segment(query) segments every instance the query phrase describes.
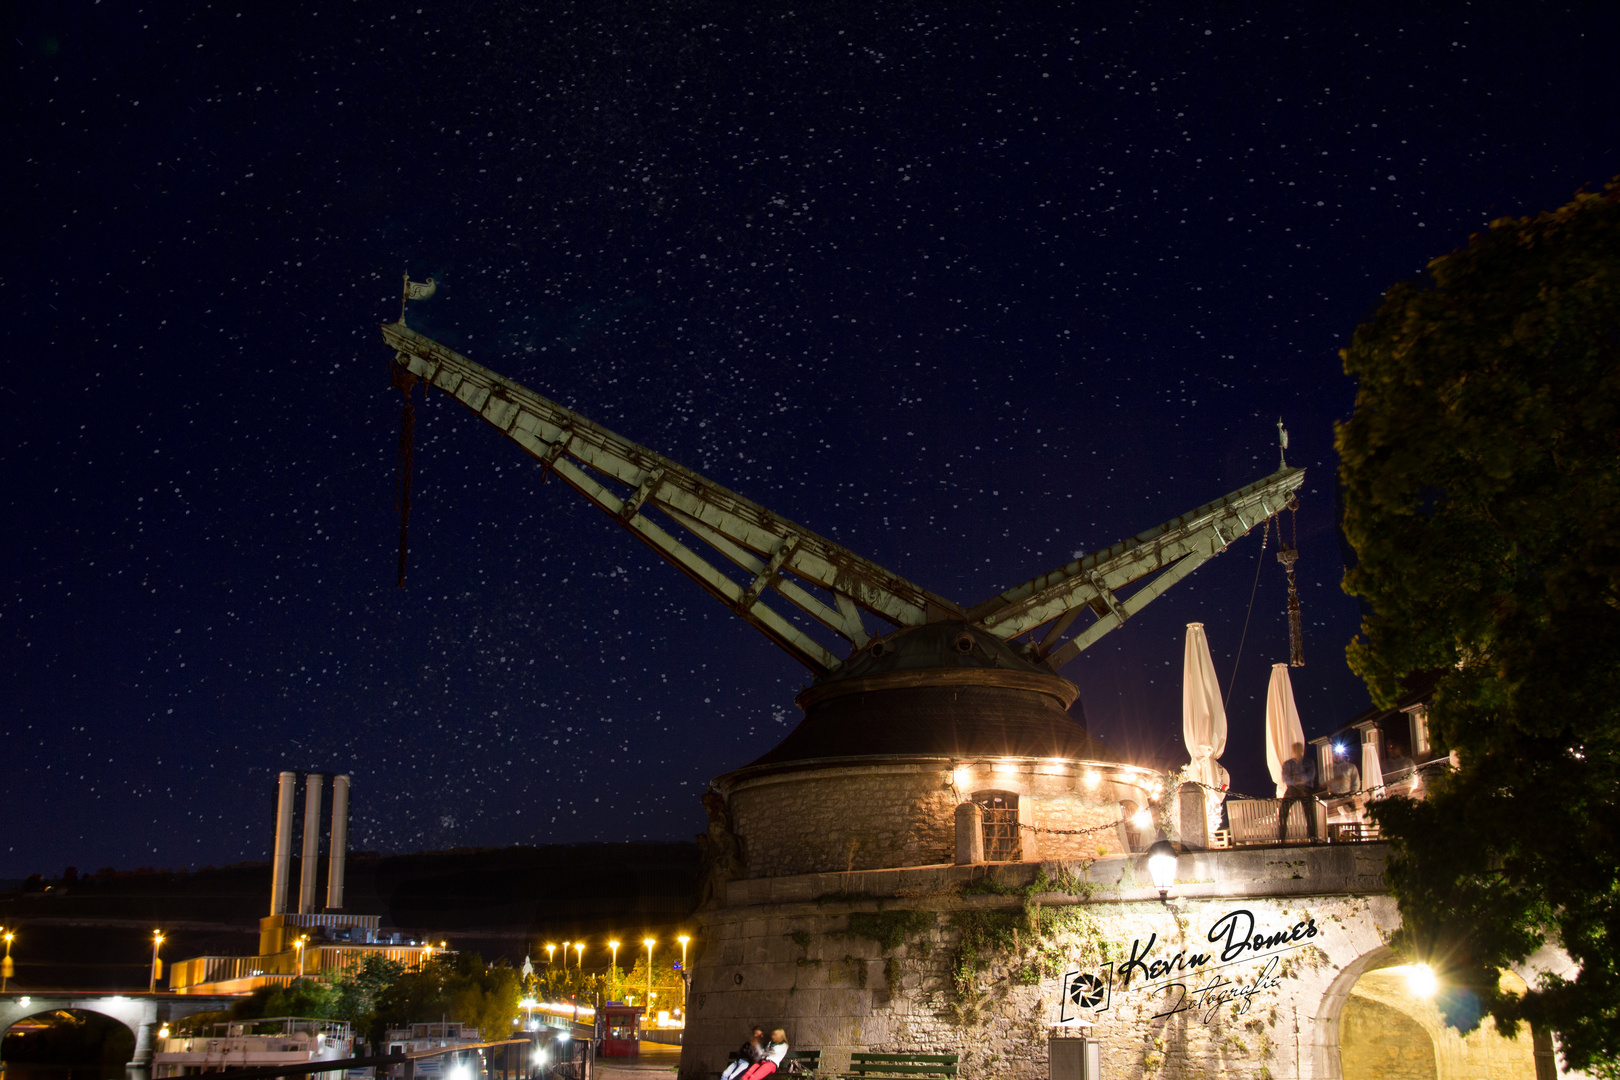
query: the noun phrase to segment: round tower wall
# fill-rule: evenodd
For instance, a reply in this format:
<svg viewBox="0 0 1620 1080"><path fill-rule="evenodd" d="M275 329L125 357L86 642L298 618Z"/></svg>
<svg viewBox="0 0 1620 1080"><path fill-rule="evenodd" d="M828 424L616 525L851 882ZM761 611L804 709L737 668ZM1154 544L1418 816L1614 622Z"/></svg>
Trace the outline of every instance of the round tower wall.
<svg viewBox="0 0 1620 1080"><path fill-rule="evenodd" d="M1096 858L1128 850L1128 839L1118 827L1122 800L1146 806L1153 774L1113 763L1077 764L1024 761L986 763L879 763L775 772L733 779L726 791L734 830L741 840L749 878L939 865L956 861L956 806L992 790L1016 795L1021 846L1019 861Z"/></svg>

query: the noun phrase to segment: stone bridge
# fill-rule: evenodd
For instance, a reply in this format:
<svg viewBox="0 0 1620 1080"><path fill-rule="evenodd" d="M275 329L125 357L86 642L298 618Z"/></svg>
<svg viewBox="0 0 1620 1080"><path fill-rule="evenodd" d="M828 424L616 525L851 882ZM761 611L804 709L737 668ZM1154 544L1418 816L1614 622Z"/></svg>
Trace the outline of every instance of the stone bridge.
<svg viewBox="0 0 1620 1080"><path fill-rule="evenodd" d="M694 966L681 1077L714 1076L754 1023L783 1026L795 1047L822 1049L822 1071L844 1071L852 1052L958 1052L965 1080L1040 1080L1048 1076L1048 1038L1083 1031L1102 1043L1105 1076L1138 1080L1208 1077L1255 1080L1336 1080L1360 1077L1552 1080L1558 1073L1548 1038L1499 1036L1488 1024L1465 1039L1443 1024L1432 1001L1406 992L1408 980L1386 943L1400 918L1384 884L1385 844L1350 843L1205 851L1180 855L1176 881L1162 901L1139 855L1074 862L979 864L778 876L730 881L721 899L702 912L704 947ZM1519 974L1529 982L1542 970L1568 970L1567 957L1550 949Z"/></svg>
<svg viewBox="0 0 1620 1080"><path fill-rule="evenodd" d="M171 993L62 991L28 991L10 990L0 995L0 1030L6 1030L23 1019L60 1010L79 1010L103 1015L123 1024L135 1036L135 1052L125 1071L129 1080L144 1080L149 1074L158 1029L164 1024L199 1013L225 1010L238 1000L240 996L176 995Z"/></svg>

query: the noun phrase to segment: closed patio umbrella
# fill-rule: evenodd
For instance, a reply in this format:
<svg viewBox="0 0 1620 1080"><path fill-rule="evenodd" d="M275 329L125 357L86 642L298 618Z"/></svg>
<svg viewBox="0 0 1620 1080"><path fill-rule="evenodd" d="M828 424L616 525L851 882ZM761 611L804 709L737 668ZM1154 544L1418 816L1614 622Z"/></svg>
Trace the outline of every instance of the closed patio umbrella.
<svg viewBox="0 0 1620 1080"><path fill-rule="evenodd" d="M1363 732L1361 776L1363 788L1368 791L1369 797L1376 800L1384 797L1383 769L1379 747L1377 728Z"/></svg>
<svg viewBox="0 0 1620 1080"><path fill-rule="evenodd" d="M1184 740L1191 759L1189 774L1192 779L1206 786L1205 793L1211 829L1218 827L1220 810L1228 780L1228 772L1217 762L1226 744L1227 722L1203 623L1188 623L1184 657L1183 705Z"/></svg>
<svg viewBox="0 0 1620 1080"><path fill-rule="evenodd" d="M1282 764L1293 755L1293 747L1297 744L1303 745L1305 740L1292 689L1287 664L1273 664L1267 699L1266 718L1266 740L1267 762L1270 774L1276 786L1276 796L1280 798L1286 793L1286 786L1283 782Z"/></svg>

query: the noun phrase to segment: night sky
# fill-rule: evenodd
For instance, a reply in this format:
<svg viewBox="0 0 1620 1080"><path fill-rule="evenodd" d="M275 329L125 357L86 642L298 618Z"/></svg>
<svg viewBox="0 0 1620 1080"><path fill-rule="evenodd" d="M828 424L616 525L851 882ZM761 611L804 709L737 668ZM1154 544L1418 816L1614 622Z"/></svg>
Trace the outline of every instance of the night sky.
<svg viewBox="0 0 1620 1080"><path fill-rule="evenodd" d="M268 857L274 771L306 767L354 774L354 848L385 850L691 836L706 780L762 754L791 728L804 670L457 404L437 393L420 409L408 588L394 588L399 401L376 325L397 317L401 270L441 283L410 323L481 362L964 605L1179 514L1275 470L1279 415L1308 474L1297 521L1307 666L1292 675L1308 736L1335 728L1368 704L1342 656L1359 614L1341 589L1330 426L1354 401L1336 353L1382 292L1495 217L1550 208L1620 172L1616 7L1607 4L1297 5L1157 5L1111 15L1112 5L764 4L146 4L6 4L5 257L0 275L4 484L0 624L0 878L111 866L197 866ZM1261 735L1269 664L1287 658L1284 576L1256 532L1070 665L1093 731L1137 761L1179 764L1183 624L1203 620L1231 701L1227 764L1240 791L1268 794Z"/></svg>

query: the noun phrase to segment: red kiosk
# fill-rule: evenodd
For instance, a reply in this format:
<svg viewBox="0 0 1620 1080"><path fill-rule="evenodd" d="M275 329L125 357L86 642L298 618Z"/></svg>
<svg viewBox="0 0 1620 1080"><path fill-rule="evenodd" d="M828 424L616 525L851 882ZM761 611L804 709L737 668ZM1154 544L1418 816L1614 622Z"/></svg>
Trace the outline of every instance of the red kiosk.
<svg viewBox="0 0 1620 1080"><path fill-rule="evenodd" d="M611 1001L603 1007L603 1035L600 1054L605 1057L635 1057L639 1055L639 1038L640 1022L645 1010L640 1006L631 1006Z"/></svg>

